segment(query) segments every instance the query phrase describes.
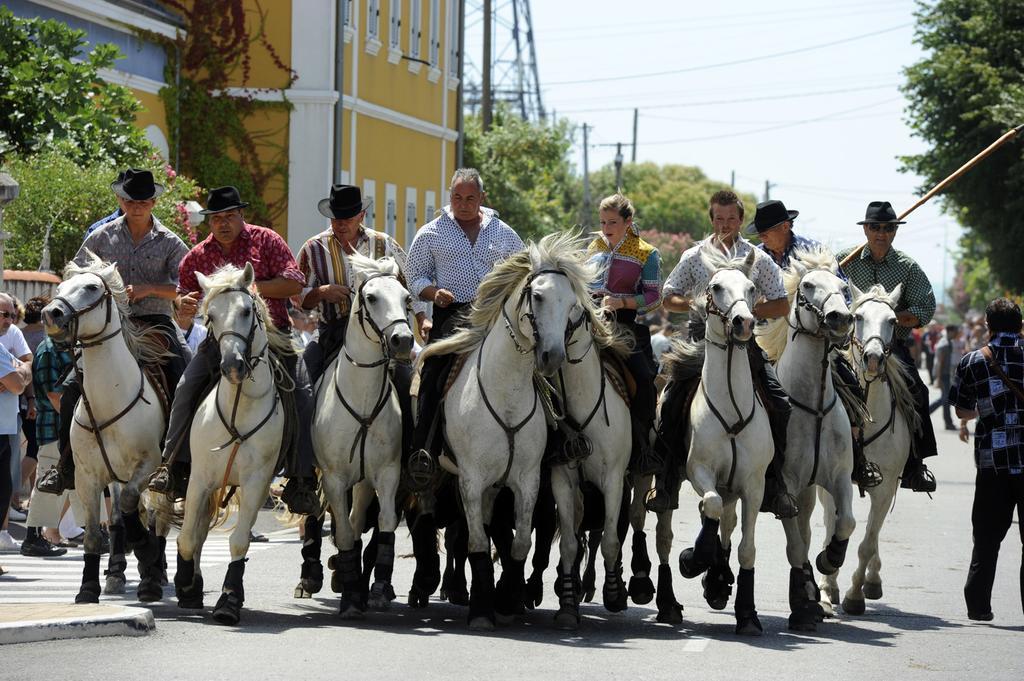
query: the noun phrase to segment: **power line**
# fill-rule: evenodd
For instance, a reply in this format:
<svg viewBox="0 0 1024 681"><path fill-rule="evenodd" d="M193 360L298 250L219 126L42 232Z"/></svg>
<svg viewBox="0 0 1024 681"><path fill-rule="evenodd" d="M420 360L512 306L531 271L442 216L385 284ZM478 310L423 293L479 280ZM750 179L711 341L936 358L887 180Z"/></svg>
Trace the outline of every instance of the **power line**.
<svg viewBox="0 0 1024 681"><path fill-rule="evenodd" d="M606 82L637 79L679 74L712 69L783 57L826 48L874 37L913 26L913 22L908 22L896 26L824 43L768 54L728 61L665 71L603 77L558 81L548 81L548 85L558 85L587 84L597 82Z"/></svg>
<svg viewBox="0 0 1024 681"><path fill-rule="evenodd" d="M640 114L643 118L666 121L699 124L722 125L766 125L783 124L793 122L793 119L785 120L761 120L713 119L685 118L652 114ZM869 118L890 117L894 114L885 112L856 116L852 116L841 118L837 118L834 120L859 120Z"/></svg>
<svg viewBox="0 0 1024 681"><path fill-rule="evenodd" d="M663 140L651 142L648 144L661 145L702 141L738 137L783 129L827 120L834 117L879 106L896 100L899 98L890 98L880 101L816 117L744 131L718 134L714 135L670 140Z"/></svg>
<svg viewBox="0 0 1024 681"><path fill-rule="evenodd" d="M887 83L889 84L806 92L801 93L775 94L762 96L728 99L697 101L691 101L675 103L663 103L643 106L642 109L664 109L709 106L764 101L783 101L793 99L885 89L898 87L901 83ZM631 110L637 107L633 105L620 107L605 107L581 109L558 109L561 114L578 113L599 113Z"/></svg>

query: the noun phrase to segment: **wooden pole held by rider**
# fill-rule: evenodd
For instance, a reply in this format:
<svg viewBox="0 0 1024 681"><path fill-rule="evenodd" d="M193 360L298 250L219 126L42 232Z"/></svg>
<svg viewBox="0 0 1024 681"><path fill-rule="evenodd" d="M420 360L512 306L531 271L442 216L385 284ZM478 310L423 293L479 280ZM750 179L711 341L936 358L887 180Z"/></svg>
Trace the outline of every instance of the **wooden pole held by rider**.
<svg viewBox="0 0 1024 681"><path fill-rule="evenodd" d="M1001 146L1024 130L1024 123L1008 131L934 187L908 209L898 216L901 221L922 205L962 176ZM862 244L845 257L840 263L841 268L846 265L855 258L859 256L867 244Z"/></svg>

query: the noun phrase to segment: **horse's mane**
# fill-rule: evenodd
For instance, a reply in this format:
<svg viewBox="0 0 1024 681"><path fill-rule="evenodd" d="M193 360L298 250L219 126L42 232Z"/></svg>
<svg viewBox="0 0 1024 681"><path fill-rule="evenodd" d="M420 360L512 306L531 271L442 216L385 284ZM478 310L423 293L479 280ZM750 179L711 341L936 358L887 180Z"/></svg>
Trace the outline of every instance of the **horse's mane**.
<svg viewBox="0 0 1024 681"><path fill-rule="evenodd" d="M173 356L166 348L163 331L157 328L148 327L138 323L130 317L130 305L124 283L116 267L112 267L89 249L85 249L83 253L86 261L82 266L71 260L65 267L63 274L65 280L81 274L93 274L101 278L109 290L120 317L123 336L130 353L143 366L159 363L165 358Z"/></svg>
<svg viewBox="0 0 1024 681"><path fill-rule="evenodd" d="M355 252L350 254L346 253L346 257L357 275L365 277L374 274L401 275L400 269L396 261L392 257L387 257L376 260L362 255L361 253Z"/></svg>
<svg viewBox="0 0 1024 681"><path fill-rule="evenodd" d="M435 355L468 353L480 345L501 314L502 308L509 296L513 295L531 273L545 269L553 269L565 273L578 300L589 320L594 341L600 349L609 348L624 355L629 353L629 340L612 323L601 316L591 297L589 287L600 275L599 267L587 261L585 248L576 231L548 234L538 242L530 241L524 249L497 263L480 284L477 295L461 328L449 338L428 345L421 354L421 361Z"/></svg>
<svg viewBox="0 0 1024 681"><path fill-rule="evenodd" d="M258 316L264 323L270 346L276 353L293 355L299 353L299 349L291 334L283 332L277 328L272 319L265 301L257 292L253 296ZM201 312L205 318L210 301L218 295L236 287L235 281L242 270L230 264L226 264L213 272L208 278L209 285L206 289Z"/></svg>
<svg viewBox="0 0 1024 681"><path fill-rule="evenodd" d="M807 272L820 270L838 274L838 264L832 251L823 245L804 249L795 249L791 257L790 265L783 272L783 280L791 310L795 302L796 291L800 281ZM777 362L787 345L789 338L789 324L787 316L770 320L757 334L757 342L766 353L772 363ZM795 261L799 260L799 266Z"/></svg>
<svg viewBox="0 0 1024 681"><path fill-rule="evenodd" d="M921 418L916 408L916 402L911 388L913 379L908 368L890 355L883 360L883 369L889 380L890 388L896 400L897 408L904 417L911 433L917 432L921 426ZM855 311L865 303L877 301L889 304L889 294L881 284L875 284L865 292L861 292L855 298L851 307L851 311ZM857 366L858 362L853 356L853 345L845 352L852 365Z"/></svg>

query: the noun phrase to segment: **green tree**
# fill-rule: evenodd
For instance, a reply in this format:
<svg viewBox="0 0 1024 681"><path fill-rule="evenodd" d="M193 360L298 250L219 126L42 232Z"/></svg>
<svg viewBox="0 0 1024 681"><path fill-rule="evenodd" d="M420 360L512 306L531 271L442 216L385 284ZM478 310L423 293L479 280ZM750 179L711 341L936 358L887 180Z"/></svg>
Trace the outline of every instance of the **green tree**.
<svg viewBox="0 0 1024 681"><path fill-rule="evenodd" d="M87 227L117 207L116 199L109 186L117 174L117 166L105 163L82 164L74 156L75 149L65 143L40 154L25 158L14 156L8 158L1 168L19 181L20 196L4 209L3 229L12 235L5 244L5 266L14 269L35 270L40 263L46 232L50 226L49 246L52 270L59 272L80 247ZM184 201L199 199L200 189L191 179L176 174L174 170L154 155L142 160L141 166L153 170L156 181L165 185L166 191L157 201L153 212L163 224L177 233L190 245L199 237L188 225L182 210Z"/></svg>
<svg viewBox="0 0 1024 681"><path fill-rule="evenodd" d="M564 120L551 124L532 123L523 120L504 108L499 108L495 113L491 129L484 134L480 116L468 116L465 121L465 140L464 165L478 169L484 181L488 205L497 210L503 220L511 226L525 239L572 227L578 220L578 211L568 151L572 143L570 124Z"/></svg>
<svg viewBox="0 0 1024 681"><path fill-rule="evenodd" d="M622 192L632 200L637 212L636 220L641 229L675 233L685 233L697 238L711 231L708 213L708 200L715 191L729 188L729 184L709 179L698 167L669 164L663 165L648 162L624 165L622 169ZM616 192L614 165L609 164L591 174L592 208L591 224L597 225L597 208L602 198ZM740 193L747 212L746 217L752 218L756 198L752 195Z"/></svg>
<svg viewBox="0 0 1024 681"><path fill-rule="evenodd" d="M916 134L931 146L927 152L903 159L906 169L924 176L927 185L934 185L1010 128L1024 122L1024 50L1024 0L939 0L933 3L918 2L916 41L928 55L918 63L906 69L907 82L903 89L909 100L908 120ZM987 261L993 276L1013 290L1024 290L1024 269L1020 268L1018 249L1005 246L1024 242L1024 145L1018 139L998 150L944 192L945 209L970 229L987 245ZM972 258L981 253L976 247L963 250L963 257ZM975 269L973 261L965 263L968 270Z"/></svg>
<svg viewBox="0 0 1024 681"><path fill-rule="evenodd" d="M82 163L109 163L125 165L138 163L150 149L142 131L134 125L135 115L141 106L127 87L104 82L98 75L98 69L112 68L121 54L113 44L98 44L85 51L85 32L73 29L58 21L16 18L9 9L0 5L0 160L9 153L27 156L47 148L56 142L68 141L73 158Z"/></svg>

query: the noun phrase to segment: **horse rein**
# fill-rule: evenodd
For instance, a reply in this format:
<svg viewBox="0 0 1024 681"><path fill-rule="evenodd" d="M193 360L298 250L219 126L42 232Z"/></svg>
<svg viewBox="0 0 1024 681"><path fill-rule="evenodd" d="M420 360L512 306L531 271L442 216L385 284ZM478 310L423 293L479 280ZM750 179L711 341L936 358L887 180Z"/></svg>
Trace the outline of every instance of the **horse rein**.
<svg viewBox="0 0 1024 681"><path fill-rule="evenodd" d="M888 375L886 369L886 363L892 352L892 338L887 342L879 335L873 335L862 341L854 334L851 338L851 343L863 353L865 346L873 340L877 340L882 347L883 355L879 371L873 379L864 378L865 388L865 395L864 400L866 405L868 400L871 386L875 381L888 382ZM894 431L895 427L895 415L897 407L896 397L890 387L890 411L888 419L871 437L864 439L862 434L862 446L865 447L877 440L887 429ZM887 305L895 314L895 310L892 305L882 300L875 300L867 302L877 302Z"/></svg>

